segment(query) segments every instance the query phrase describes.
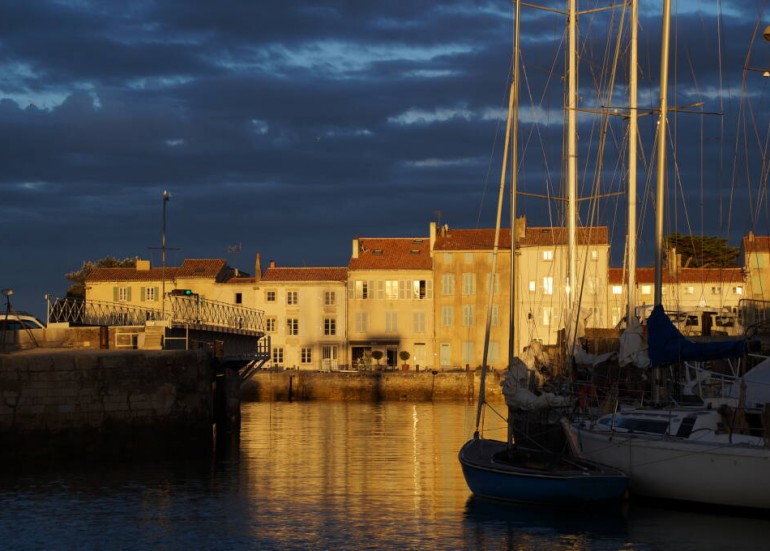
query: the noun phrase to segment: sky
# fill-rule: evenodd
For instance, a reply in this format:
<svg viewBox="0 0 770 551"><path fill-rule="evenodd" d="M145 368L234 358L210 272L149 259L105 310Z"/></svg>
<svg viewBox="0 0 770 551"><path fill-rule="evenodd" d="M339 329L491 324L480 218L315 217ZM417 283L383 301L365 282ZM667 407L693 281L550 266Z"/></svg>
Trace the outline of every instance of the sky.
<svg viewBox="0 0 770 551"><path fill-rule="evenodd" d="M463 228L492 227L499 179L512 52L512 3L508 0L462 0L391 2L367 0L206 0L29 0L3 3L0 36L0 287L13 289L12 307L44 315L44 295L63 296L68 286L65 274L101 257L161 259L164 189L170 193L165 220L167 265L179 265L184 258L224 258L232 265L253 274L255 254L284 266L346 266L354 237L426 237L430 221ZM770 44L760 36L770 20L761 1L674 1L669 106L697 106L671 116L669 230L720 235L735 245L749 231L769 235L761 152L767 145L768 83L760 71L744 71L742 67L770 68ZM562 164L565 18L560 13L522 9L519 190L529 194L564 196ZM613 116L605 127L597 113L579 113L579 182L581 196L608 193L608 199L581 202L581 222L610 225L614 265L622 263L625 234L625 117ZM661 2L644 0L640 4L639 66L640 148L639 188L641 263L650 258L655 128L660 54ZM625 38L611 101L595 96L606 81L605 52L620 13L580 16L579 107L626 113L627 52ZM561 225L564 202L522 194L517 209L534 226ZM597 169L598 136L606 136L603 164ZM609 2L579 1L582 11ZM565 1L544 3L563 11Z"/></svg>

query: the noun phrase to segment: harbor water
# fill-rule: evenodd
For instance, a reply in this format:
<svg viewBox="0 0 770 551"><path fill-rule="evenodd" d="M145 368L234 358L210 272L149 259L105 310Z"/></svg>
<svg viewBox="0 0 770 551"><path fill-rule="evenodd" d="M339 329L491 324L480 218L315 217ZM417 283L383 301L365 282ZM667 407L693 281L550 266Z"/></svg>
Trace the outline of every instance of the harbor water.
<svg viewBox="0 0 770 551"><path fill-rule="evenodd" d="M660 550L765 549L770 532L769 515L752 515L633 501L620 508L598 511L563 511L490 502L471 498L457 460L457 450L473 431L475 406L458 403L405 403L286 402L243 404L240 448L214 461L187 460L66 464L30 467L6 466L0 474L0 548L19 550L57 550L324 549L347 550L372 549ZM491 422L488 437L502 437L503 424Z"/></svg>

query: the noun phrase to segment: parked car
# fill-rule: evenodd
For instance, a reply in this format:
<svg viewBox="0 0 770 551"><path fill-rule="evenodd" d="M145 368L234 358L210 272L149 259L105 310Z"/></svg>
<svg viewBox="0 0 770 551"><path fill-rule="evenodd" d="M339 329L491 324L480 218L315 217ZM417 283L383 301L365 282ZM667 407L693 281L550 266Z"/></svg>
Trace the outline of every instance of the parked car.
<svg viewBox="0 0 770 551"><path fill-rule="evenodd" d="M11 313L0 312L0 331L14 331L26 329L42 329L46 327L39 319L26 312L9 312Z"/></svg>

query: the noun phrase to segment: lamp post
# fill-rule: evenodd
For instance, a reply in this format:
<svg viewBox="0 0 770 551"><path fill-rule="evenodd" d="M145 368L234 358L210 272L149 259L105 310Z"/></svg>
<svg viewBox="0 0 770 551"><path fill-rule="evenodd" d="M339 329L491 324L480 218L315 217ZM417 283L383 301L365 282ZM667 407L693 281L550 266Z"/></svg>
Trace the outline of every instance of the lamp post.
<svg viewBox="0 0 770 551"><path fill-rule="evenodd" d="M9 315L11 311L11 307L10 296L14 294L12 289L2 289L0 293L5 296L6 304L5 320L2 331L2 351L5 352L6 346L6 333L8 330L8 323Z"/></svg>
<svg viewBox="0 0 770 551"><path fill-rule="evenodd" d="M161 244L162 266L162 320L165 321L165 278L166 256L166 205L170 198L170 193L164 189L162 197L162 235Z"/></svg>

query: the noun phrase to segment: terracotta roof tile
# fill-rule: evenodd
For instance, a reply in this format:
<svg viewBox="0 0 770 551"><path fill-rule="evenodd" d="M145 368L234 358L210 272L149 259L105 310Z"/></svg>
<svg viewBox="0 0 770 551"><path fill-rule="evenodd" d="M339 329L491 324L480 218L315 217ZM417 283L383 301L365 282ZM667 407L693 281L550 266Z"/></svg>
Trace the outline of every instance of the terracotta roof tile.
<svg viewBox="0 0 770 551"><path fill-rule="evenodd" d="M492 250L494 243L494 229L448 229L445 235L437 234L434 251L457 251ZM521 247L533 246L566 245L568 240L568 232L566 228L560 227L527 227L523 238L518 239L517 245ZM578 245L592 244L603 245L609 245L609 234L607 226L585 227L577 228L576 236ZM499 247L504 248L510 248L510 228L501 230Z"/></svg>
<svg viewBox="0 0 770 551"><path fill-rule="evenodd" d="M743 247L745 252L770 252L770 237L764 236L756 236L750 235L743 237Z"/></svg>
<svg viewBox="0 0 770 551"><path fill-rule="evenodd" d="M358 238L359 247L358 258L350 258L349 270L432 270L432 260L430 254L430 238Z"/></svg>
<svg viewBox="0 0 770 551"><path fill-rule="evenodd" d="M138 270L134 268L98 268L92 271L86 281L158 281L163 279L170 280L181 278L209 278L222 281L231 273L223 259L185 259L180 267L154 267L147 270Z"/></svg>
<svg viewBox="0 0 770 551"><path fill-rule="evenodd" d="M343 282L347 280L347 268L343 267L269 267L265 272L261 281L268 282L301 281L338 281Z"/></svg>

